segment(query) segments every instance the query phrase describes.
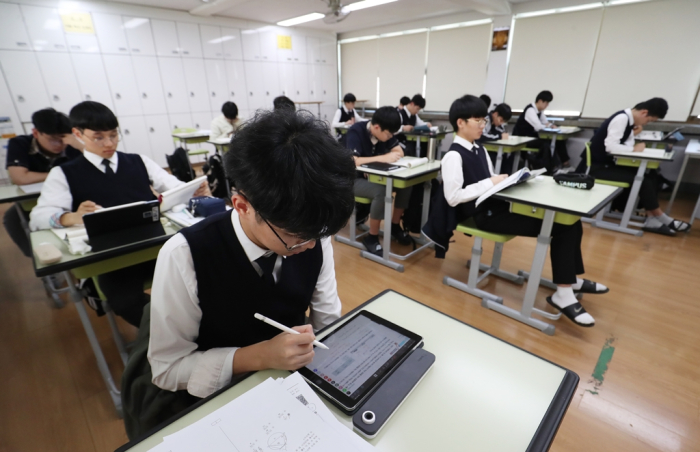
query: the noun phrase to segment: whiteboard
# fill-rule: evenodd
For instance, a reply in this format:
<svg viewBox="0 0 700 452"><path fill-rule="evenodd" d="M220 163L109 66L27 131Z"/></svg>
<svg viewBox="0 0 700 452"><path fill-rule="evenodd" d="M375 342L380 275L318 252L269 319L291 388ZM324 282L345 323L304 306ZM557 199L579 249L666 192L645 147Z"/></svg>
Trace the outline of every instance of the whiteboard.
<svg viewBox="0 0 700 452"><path fill-rule="evenodd" d="M426 93L426 110L448 111L453 101L466 94L481 95L485 87L488 63L492 40L492 23L473 26L457 28L439 31L431 31L429 36Z"/></svg>
<svg viewBox="0 0 700 452"><path fill-rule="evenodd" d="M689 114L700 83L700 28L698 20L700 16L700 1L682 0L667 0L606 7L583 113L585 117L604 118L621 109L626 108L653 97L663 97L669 102L669 110L665 120L685 121Z"/></svg>
<svg viewBox="0 0 700 452"><path fill-rule="evenodd" d="M582 112L590 74L603 15L603 8L603 7L588 10L516 19L511 34L512 49L508 66L505 97L505 102L515 109L522 109L527 105L535 101L537 93L547 89L553 93L554 98L548 110Z"/></svg>
<svg viewBox="0 0 700 452"><path fill-rule="evenodd" d="M353 93L358 100L367 100L365 107L377 107L377 91L376 87L378 74L377 57L377 39L370 40L341 44L341 87L342 89L341 98L347 93Z"/></svg>
<svg viewBox="0 0 700 452"><path fill-rule="evenodd" d="M378 39L378 67L380 86L379 91L380 95L379 104L383 106L394 106L398 105L400 98L404 96L412 97L416 94L423 94L423 80L425 72L425 62L427 38L427 32L391 37ZM430 102L428 98L428 109L430 109Z"/></svg>

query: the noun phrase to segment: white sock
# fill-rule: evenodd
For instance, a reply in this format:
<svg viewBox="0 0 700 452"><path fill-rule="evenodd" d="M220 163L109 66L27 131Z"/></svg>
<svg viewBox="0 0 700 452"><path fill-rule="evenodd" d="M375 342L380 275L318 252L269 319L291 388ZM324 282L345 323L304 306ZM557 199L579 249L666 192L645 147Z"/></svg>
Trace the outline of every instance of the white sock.
<svg viewBox="0 0 700 452"><path fill-rule="evenodd" d="M644 226L648 228L659 228L665 224L662 220L660 216L653 216L649 215L645 221Z"/></svg>
<svg viewBox="0 0 700 452"><path fill-rule="evenodd" d="M564 287L558 286L556 291L552 298L553 303L562 308L575 304L578 302L573 291L573 287ZM583 313L575 317L576 322L583 324L593 324L595 322L591 315L587 313Z"/></svg>
<svg viewBox="0 0 700 452"><path fill-rule="evenodd" d="M572 289L575 290L580 290L583 284L584 280L580 278L577 277L577 281L576 283L572 285ZM596 291L604 291L608 288L604 285L596 282Z"/></svg>

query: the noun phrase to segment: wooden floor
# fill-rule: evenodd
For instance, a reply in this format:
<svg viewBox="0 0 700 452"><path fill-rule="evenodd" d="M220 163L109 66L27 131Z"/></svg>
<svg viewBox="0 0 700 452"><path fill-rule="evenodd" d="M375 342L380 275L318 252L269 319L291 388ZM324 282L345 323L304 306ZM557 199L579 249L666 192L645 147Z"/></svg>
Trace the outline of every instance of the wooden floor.
<svg viewBox="0 0 700 452"><path fill-rule="evenodd" d="M588 277L610 286L610 294L584 297L583 303L596 320L595 328L580 328L563 318L556 322L556 334L552 337L481 307L478 299L442 284L444 274L466 280L466 264L472 240L460 233L445 260L436 260L429 251L410 260L402 274L359 257L358 249L334 243L337 278L344 313L389 287L542 357L575 371L582 379L551 450L560 451L700 451L700 222L695 230L674 239L648 233L639 238L584 226L583 253ZM74 307L53 308L38 278L34 277L30 260L23 257L2 228L0 236L0 452L55 451L110 451L127 441L121 420L116 416ZM529 268L535 244L533 239L518 238L506 245L502 267L511 271ZM105 319L91 316L116 379L120 379L122 368ZM506 305L518 307L525 288L490 277L486 289L504 296ZM679 199L673 212L680 218L688 219L694 200ZM120 321L121 328L128 337L134 337L134 329ZM545 290L541 290L537 306L546 310ZM9 207L1 205L0 216ZM551 275L548 262L544 274ZM493 249L488 244L485 256Z"/></svg>

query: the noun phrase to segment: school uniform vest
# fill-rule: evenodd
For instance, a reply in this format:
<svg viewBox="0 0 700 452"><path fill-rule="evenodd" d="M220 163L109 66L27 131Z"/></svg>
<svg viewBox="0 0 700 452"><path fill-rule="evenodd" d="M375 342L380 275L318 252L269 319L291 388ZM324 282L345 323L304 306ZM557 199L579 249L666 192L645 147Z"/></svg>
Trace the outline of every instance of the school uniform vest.
<svg viewBox="0 0 700 452"><path fill-rule="evenodd" d="M341 115L340 118L340 122L344 123L354 118L355 117L354 112L354 110L350 110L349 112L346 112L344 108L340 108Z"/></svg>
<svg viewBox="0 0 700 452"><path fill-rule="evenodd" d="M603 122L591 140L591 165L598 165L611 164L615 161L612 156L606 152L605 142L608 132L608 128L612 120L619 115L623 115L628 118L625 111L618 111ZM629 120L619 144L626 142L633 130L633 125L629 125Z"/></svg>
<svg viewBox="0 0 700 452"><path fill-rule="evenodd" d="M538 138L538 133L534 128L525 118L525 114L529 109L534 108L532 104L528 104L518 118L514 127L513 132L513 136L524 136Z"/></svg>
<svg viewBox="0 0 700 452"><path fill-rule="evenodd" d="M477 141L477 143L482 143L501 139L504 130L504 126L495 126L492 120L492 116L494 112L492 111L487 115L485 119L486 123L481 137Z"/></svg>
<svg viewBox="0 0 700 452"><path fill-rule="evenodd" d="M279 334L279 330L254 318L254 313L259 313L290 327L304 324L306 311L309 306L323 262L323 255L320 243L312 249L284 258L278 280L274 286L267 285L252 265L240 243L233 227L230 212L224 212L210 217L195 225L180 231L189 244L197 280L197 291L202 315L197 342L199 351L222 347L244 347L269 339Z"/></svg>
<svg viewBox="0 0 700 452"><path fill-rule="evenodd" d="M119 152L117 170L114 175L108 175L97 168L82 155L60 166L67 180L73 201L72 211L76 211L81 203L88 200L106 208L141 201L147 201L157 199L150 188L150 182L147 170L140 155Z"/></svg>
<svg viewBox="0 0 700 452"><path fill-rule="evenodd" d="M404 109L400 109L399 112L401 116L402 120L402 125L408 125L415 126L416 124L416 115L413 115L409 116L408 112Z"/></svg>

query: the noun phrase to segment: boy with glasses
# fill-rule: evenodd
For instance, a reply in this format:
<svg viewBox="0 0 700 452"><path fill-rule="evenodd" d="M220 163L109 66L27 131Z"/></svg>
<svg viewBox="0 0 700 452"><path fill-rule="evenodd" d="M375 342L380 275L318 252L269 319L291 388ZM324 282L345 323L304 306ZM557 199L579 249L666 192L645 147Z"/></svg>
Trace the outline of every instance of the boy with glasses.
<svg viewBox="0 0 700 452"><path fill-rule="evenodd" d="M184 183L168 173L145 155L120 153L117 149L120 137L118 120L108 107L96 102L85 101L72 108L70 114L74 136L84 147L83 155L51 170L46 180L36 206L30 214L30 229L35 230L67 227L83 223L83 215L104 208L136 202L157 199L151 188L159 192L167 191ZM139 326L143 307L149 299L143 291L143 284L152 276L155 260L98 276L98 281L114 312L133 325ZM209 188L203 184L195 195L209 194Z"/></svg>
<svg viewBox="0 0 700 452"><path fill-rule="evenodd" d="M295 370L312 362L314 332L337 319L341 312L335 277L331 236L345 225L352 212L355 169L351 153L338 144L324 122L315 119L309 112L283 109L275 111L261 111L233 137L231 149L224 157L226 171L235 186L231 211L212 216L174 236L162 248L157 259L150 308L146 307L139 336L122 379L125 424L129 438L134 438L199 400L229 384L234 376L263 369ZM255 312L269 317L302 333L297 335L284 333L254 318ZM304 324L308 309L310 324Z"/></svg>

